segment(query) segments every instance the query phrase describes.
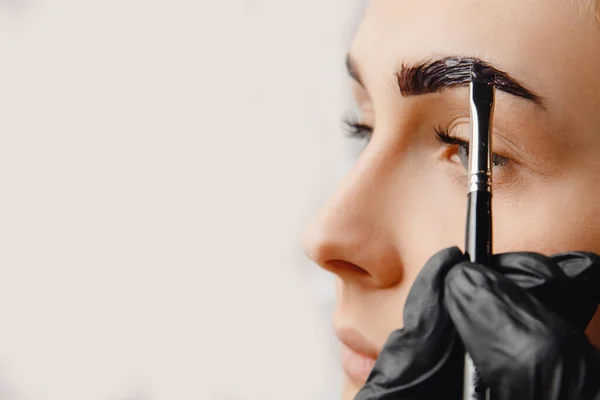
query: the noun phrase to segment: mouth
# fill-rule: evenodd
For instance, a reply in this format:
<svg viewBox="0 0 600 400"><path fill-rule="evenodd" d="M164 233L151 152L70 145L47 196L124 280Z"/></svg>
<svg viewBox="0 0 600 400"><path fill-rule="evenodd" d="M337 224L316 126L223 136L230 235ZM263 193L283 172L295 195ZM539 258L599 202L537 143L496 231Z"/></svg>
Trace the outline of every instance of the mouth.
<svg viewBox="0 0 600 400"><path fill-rule="evenodd" d="M373 367L378 356L379 351L374 345L370 343L357 331L348 327L343 327L335 330L336 334L342 345L341 360L342 367L347 376L357 384L364 385Z"/></svg>

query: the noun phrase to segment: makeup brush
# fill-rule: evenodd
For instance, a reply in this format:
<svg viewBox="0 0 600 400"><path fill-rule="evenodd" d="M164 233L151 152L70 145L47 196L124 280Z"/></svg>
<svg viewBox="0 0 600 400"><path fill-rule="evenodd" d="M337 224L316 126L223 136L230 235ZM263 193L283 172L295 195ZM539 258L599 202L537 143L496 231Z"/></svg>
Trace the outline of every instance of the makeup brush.
<svg viewBox="0 0 600 400"><path fill-rule="evenodd" d="M475 62L471 69L470 98L471 134L469 149L468 176L468 191L465 248L471 262L491 266L492 250L492 123L495 97L494 74L481 63ZM489 399L489 391L482 384L476 374L471 358L466 353L464 379L463 400L482 399Z"/></svg>

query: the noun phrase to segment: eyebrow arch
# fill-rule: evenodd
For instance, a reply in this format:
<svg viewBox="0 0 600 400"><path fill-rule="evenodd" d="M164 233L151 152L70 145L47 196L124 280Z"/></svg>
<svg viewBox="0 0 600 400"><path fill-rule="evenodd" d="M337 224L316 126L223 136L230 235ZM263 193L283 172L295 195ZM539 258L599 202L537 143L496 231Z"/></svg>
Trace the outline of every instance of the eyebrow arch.
<svg viewBox="0 0 600 400"><path fill-rule="evenodd" d="M543 98L529 89L507 73L496 68L484 61L477 58L452 56L419 63L411 65L403 64L397 75L398 88L403 96L410 96L440 92L446 88L469 85L471 78L471 67L475 62L479 62L494 73L494 85L497 89L512 95L526 99L545 109ZM356 66L348 56L351 65L356 70Z"/></svg>

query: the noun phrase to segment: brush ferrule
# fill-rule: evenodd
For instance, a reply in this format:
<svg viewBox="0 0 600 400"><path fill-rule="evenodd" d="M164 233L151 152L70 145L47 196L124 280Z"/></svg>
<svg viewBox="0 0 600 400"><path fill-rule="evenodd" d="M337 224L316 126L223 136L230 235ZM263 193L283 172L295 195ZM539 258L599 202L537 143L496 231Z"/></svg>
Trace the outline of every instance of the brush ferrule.
<svg viewBox="0 0 600 400"><path fill-rule="evenodd" d="M487 191L491 192L492 178L492 166L491 125L495 91L494 87L486 83L475 82L471 82L470 86L471 94L470 98L471 122L471 135L468 170L469 176L469 192L478 191Z"/></svg>
<svg viewBox="0 0 600 400"><path fill-rule="evenodd" d="M469 192L490 192L491 194L492 188L492 181L491 174L485 173L477 173L470 175L469 181Z"/></svg>

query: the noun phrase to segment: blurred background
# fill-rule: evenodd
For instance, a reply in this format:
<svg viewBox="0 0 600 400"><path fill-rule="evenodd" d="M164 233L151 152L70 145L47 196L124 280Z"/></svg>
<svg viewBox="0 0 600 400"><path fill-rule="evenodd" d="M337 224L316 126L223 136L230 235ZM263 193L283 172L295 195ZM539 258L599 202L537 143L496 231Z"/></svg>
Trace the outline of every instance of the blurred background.
<svg viewBox="0 0 600 400"><path fill-rule="evenodd" d="M340 119L350 105L343 60L364 5L362 0L299 1L263 0L196 1L116 0L0 0L0 400L168 400L181 399L234 400L328 400L339 398L340 376L336 342L332 334L333 278L310 263L302 253L301 236L311 216L323 203L355 159L356 146L343 136Z"/></svg>

